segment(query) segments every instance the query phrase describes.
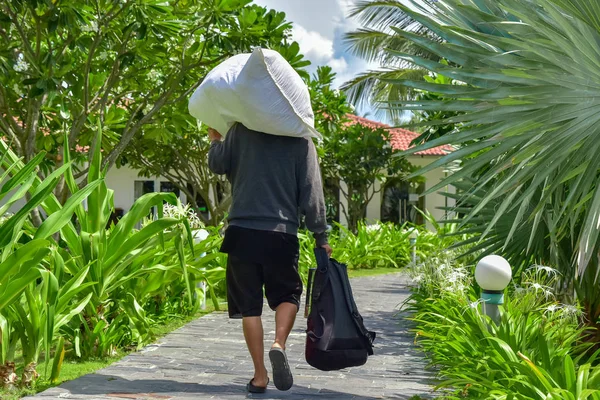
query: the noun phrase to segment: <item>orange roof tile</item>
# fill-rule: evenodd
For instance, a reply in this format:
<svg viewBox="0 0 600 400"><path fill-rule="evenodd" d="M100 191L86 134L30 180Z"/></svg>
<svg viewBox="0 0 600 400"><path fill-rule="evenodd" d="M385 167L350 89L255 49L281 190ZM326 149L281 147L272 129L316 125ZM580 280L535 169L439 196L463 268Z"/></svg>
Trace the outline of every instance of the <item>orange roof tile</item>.
<svg viewBox="0 0 600 400"><path fill-rule="evenodd" d="M411 146L412 141L417 138L420 134L401 128L393 128L386 124L374 121L354 115L348 114L347 116L350 120L350 124L359 124L374 129L380 129L380 128L389 130L392 138L391 143L394 149L400 151L405 151L414 146ZM453 151L452 146L446 145L415 153L416 155L431 156L443 156Z"/></svg>

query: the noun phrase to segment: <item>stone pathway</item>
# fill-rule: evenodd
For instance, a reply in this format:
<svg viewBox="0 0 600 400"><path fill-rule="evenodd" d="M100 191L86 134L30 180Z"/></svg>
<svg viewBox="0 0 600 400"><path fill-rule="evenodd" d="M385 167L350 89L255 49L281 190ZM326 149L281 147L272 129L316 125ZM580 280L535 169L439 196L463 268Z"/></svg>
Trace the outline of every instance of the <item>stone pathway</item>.
<svg viewBox="0 0 600 400"><path fill-rule="evenodd" d="M229 320L224 313L214 313L199 319L168 335L157 343L129 356L107 368L25 399L40 399L61 398L95 400L134 399L238 399L249 398L272 399L408 399L416 395L431 398L431 391L422 356L415 351L413 344L414 337L408 331L407 323L397 318L398 307L409 295L405 277L399 274L359 278L352 281L356 301L368 329L378 332L375 353L363 367L334 372L322 372L309 367L304 361L304 332L306 321L300 313L288 344L288 356L294 372L295 384L289 392L279 392L272 385L266 395L246 394L245 386L252 374L252 363L246 349L239 320ZM265 309L266 348L270 347L274 331L273 313Z"/></svg>

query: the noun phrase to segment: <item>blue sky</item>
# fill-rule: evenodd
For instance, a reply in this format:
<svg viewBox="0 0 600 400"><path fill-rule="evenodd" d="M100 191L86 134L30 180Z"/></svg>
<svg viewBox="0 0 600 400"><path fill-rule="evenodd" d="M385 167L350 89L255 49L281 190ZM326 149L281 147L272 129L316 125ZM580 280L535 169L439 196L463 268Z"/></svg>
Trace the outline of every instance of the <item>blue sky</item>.
<svg viewBox="0 0 600 400"><path fill-rule="evenodd" d="M339 86L361 72L376 68L375 66L355 57L348 52L343 41L344 34L359 28L357 22L347 17L352 7L354 0L254 0L254 3L270 8L285 12L288 20L294 23L293 37L300 45L301 50L313 64L308 70L312 73L319 65L330 65L338 75L335 86Z"/></svg>

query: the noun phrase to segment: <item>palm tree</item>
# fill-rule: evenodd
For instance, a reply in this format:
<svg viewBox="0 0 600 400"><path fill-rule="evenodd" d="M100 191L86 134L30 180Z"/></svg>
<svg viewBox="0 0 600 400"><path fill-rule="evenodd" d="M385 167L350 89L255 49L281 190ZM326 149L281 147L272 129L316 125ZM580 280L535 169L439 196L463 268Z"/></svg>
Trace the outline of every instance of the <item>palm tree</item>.
<svg viewBox="0 0 600 400"><path fill-rule="evenodd" d="M387 108L386 103L388 102L414 98L416 93L412 88L394 83L389 81L414 80L422 79L427 72L388 53L387 48L435 58L433 54L417 46L412 42L397 34L397 30L405 30L429 37L436 37L429 29L414 19L404 11L402 2L398 0L370 0L357 2L354 6L349 17L354 18L361 24L362 28L347 34L345 40L349 50L355 55L369 62L378 64L380 68L376 70L364 72L344 85L343 89L347 92L349 101L358 107L368 103L377 106L393 120L397 122L401 113L396 109ZM423 0L422 5L427 7L431 0Z"/></svg>
<svg viewBox="0 0 600 400"><path fill-rule="evenodd" d="M572 288L585 309L590 322L600 324L600 269L599 264L600 242L600 75L600 2L584 0L445 0L426 10L399 6L405 13L442 38L443 42L405 31L396 33L421 48L449 61L449 65L403 51L387 50L389 56L467 84L462 86L433 84L417 80L397 82L415 89L434 91L443 95L443 100L416 101L404 100L390 104L400 110L421 110L458 111L462 114L436 122L441 124L461 123L460 129L412 149L411 153L446 144L459 145L459 150L428 166L425 170L460 160L462 167L431 191L452 183L465 189L459 199L460 209L468 214L462 222L470 224L469 231L478 235L476 239L484 253L498 252L510 258L514 265L538 262L553 264L562 271L564 287Z"/></svg>

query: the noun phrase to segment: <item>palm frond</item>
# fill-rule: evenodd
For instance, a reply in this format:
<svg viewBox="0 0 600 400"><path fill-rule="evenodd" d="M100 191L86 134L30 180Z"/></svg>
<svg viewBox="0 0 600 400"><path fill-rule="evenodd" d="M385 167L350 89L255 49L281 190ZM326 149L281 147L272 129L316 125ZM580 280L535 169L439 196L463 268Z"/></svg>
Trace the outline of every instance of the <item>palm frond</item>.
<svg viewBox="0 0 600 400"><path fill-rule="evenodd" d="M518 210L532 202L536 205L526 219L536 230L548 211L552 209L553 216L548 235L555 240L550 248L567 239L575 242L577 275L583 277L590 262L596 263L599 248L600 188L598 182L600 166L600 103L597 94L600 89L600 5L586 0L481 0L475 1L448 0L435 4L431 12L417 12L414 8L402 7L406 13L446 40L442 43L404 32L399 34L417 45L453 62L448 65L406 53L390 50L400 59L473 86L468 96L460 96L447 89L445 101L413 103L407 102L391 104L401 110L464 110L464 114L442 122L447 123L462 123L461 131L412 149L412 153L443 144L463 143L463 147L457 152L444 158L440 164L461 158L465 161L460 172L449 177L444 184L451 184L465 176L476 176L482 169L487 171L476 180L474 191L487 188L469 214L472 218L497 201L496 211ZM488 221L484 235L489 235L501 223L497 217ZM505 243L516 243L516 229L506 231Z"/></svg>
<svg viewBox="0 0 600 400"><path fill-rule="evenodd" d="M423 80L424 75L428 73L421 69L383 69L381 70L371 71L361 74L352 80L344 84L342 88L347 94L349 102L359 107L368 104L375 106L379 117L385 115L394 121L398 119L403 112L397 108L391 108L386 106L391 102L397 102L413 98L415 93L415 89L399 84L394 84L393 81L398 80Z"/></svg>
<svg viewBox="0 0 600 400"><path fill-rule="evenodd" d="M417 33L422 34L427 32L427 28L415 21L412 17L405 13L402 7L403 5L402 1L396 0L368 0L356 2L354 6L351 10L350 17L355 18L364 26L374 29L385 30L394 27L413 31Z"/></svg>

